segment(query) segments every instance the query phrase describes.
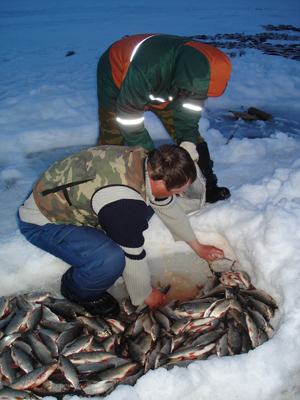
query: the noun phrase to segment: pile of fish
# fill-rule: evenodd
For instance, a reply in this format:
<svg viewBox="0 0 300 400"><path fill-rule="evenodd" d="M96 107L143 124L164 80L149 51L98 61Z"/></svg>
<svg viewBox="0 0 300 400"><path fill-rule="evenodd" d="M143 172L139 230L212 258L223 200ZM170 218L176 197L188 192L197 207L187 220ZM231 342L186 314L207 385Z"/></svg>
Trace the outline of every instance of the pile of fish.
<svg viewBox="0 0 300 400"><path fill-rule="evenodd" d="M125 298L121 303L121 314L116 318L104 318L91 315L83 307L68 300L54 298L48 293L35 293L0 299L0 399L39 399L46 395L61 398L66 394L77 395L85 397L110 394L119 384L134 385L138 378L151 369L162 367L170 369L176 366L186 367L190 363L196 360L203 360L216 356L231 356L247 352L257 347L269 339L269 333L274 330L270 322L278 305L271 296L253 286L246 272L236 270L233 263L231 270L224 272L216 272L210 267L213 274L200 289L197 297L183 302L172 301L158 309L150 309L144 304L136 308ZM171 285L167 285L159 290L166 293Z"/></svg>

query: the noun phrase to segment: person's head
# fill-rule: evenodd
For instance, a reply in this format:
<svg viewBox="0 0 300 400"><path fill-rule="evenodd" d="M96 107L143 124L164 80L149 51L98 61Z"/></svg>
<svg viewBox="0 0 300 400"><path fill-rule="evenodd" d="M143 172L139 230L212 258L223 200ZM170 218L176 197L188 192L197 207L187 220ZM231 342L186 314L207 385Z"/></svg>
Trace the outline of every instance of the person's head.
<svg viewBox="0 0 300 400"><path fill-rule="evenodd" d="M196 180L197 174L196 168L194 163L188 152L184 148L174 145L162 145L157 149L150 151L148 155L147 168L151 184L153 194L157 197L164 197L181 192L190 184Z"/></svg>

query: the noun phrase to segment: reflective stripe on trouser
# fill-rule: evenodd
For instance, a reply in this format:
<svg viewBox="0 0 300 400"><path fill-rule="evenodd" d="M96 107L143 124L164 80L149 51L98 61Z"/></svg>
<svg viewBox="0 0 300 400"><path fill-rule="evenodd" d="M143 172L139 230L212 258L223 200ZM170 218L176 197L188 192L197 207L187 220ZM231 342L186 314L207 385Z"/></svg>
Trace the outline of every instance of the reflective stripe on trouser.
<svg viewBox="0 0 300 400"><path fill-rule="evenodd" d="M114 112L105 110L99 103L98 106L99 130L99 136L97 142L97 146L104 145L112 145L125 146L125 140L122 135L120 131L118 123L116 120L116 113ZM167 132L175 143L177 144L177 136L173 116L173 110L165 111L152 107L148 110L153 112L160 120L164 126ZM204 141L204 140L198 131L197 144Z"/></svg>
<svg viewBox="0 0 300 400"><path fill-rule="evenodd" d="M177 140L177 136L174 121L173 114L173 110L167 110L169 111L159 109L157 108L152 107L148 109L153 112L159 119L162 123L167 132L176 144L178 143ZM197 144L203 142L204 140L201 136L199 132L198 131Z"/></svg>
<svg viewBox="0 0 300 400"><path fill-rule="evenodd" d="M97 142L97 146L106 145L110 145L125 146L125 140L122 135L120 131L118 123L116 120L116 112L109 111L104 109L99 103L98 106L99 130L99 136Z"/></svg>
<svg viewBox="0 0 300 400"><path fill-rule="evenodd" d="M74 300L91 302L98 300L106 289L112 286L117 279L121 276L125 267L125 255L122 249L110 239L107 236L103 231L88 227L80 227L72 225L61 225L49 224L42 226L19 221L20 230L29 242L59 258L71 265L62 278L63 284L68 293Z"/></svg>

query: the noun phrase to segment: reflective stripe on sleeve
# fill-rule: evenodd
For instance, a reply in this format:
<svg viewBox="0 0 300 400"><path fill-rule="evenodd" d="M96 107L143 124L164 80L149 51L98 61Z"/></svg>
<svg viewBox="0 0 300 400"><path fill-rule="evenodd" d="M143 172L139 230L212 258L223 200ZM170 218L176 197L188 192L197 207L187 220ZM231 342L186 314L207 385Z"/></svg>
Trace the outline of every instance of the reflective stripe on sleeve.
<svg viewBox="0 0 300 400"><path fill-rule="evenodd" d="M156 98L151 94L150 93L149 98L153 101L158 101L163 103L167 100L160 98Z"/></svg>
<svg viewBox="0 0 300 400"><path fill-rule="evenodd" d="M144 117L133 119L123 119L118 117L116 118L117 122L118 122L123 125L137 125L143 123L144 119Z"/></svg>
<svg viewBox="0 0 300 400"><path fill-rule="evenodd" d="M202 109L202 107L198 106L194 105L196 104L184 103L183 106L185 108L187 108L194 111L201 111Z"/></svg>

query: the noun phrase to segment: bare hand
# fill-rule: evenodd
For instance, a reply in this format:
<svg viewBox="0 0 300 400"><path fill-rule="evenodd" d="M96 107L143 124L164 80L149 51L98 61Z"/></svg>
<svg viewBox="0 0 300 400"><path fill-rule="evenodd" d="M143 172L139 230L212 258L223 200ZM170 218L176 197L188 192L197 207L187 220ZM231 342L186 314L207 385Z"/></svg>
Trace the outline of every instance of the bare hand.
<svg viewBox="0 0 300 400"><path fill-rule="evenodd" d="M198 256L209 261L213 261L221 259L224 257L224 251L220 249L210 245L204 245L198 242L197 238L196 240L189 242L188 243Z"/></svg>
<svg viewBox="0 0 300 400"><path fill-rule="evenodd" d="M151 293L144 301L149 307L150 308L157 307L161 305L167 298L166 295L161 292L157 289L156 288L152 288L152 292Z"/></svg>
<svg viewBox="0 0 300 400"><path fill-rule="evenodd" d="M224 252L220 249L217 248L213 246L207 245L203 245L203 247L201 253L202 254L200 257L205 259L209 261L213 261L222 259L224 256Z"/></svg>

